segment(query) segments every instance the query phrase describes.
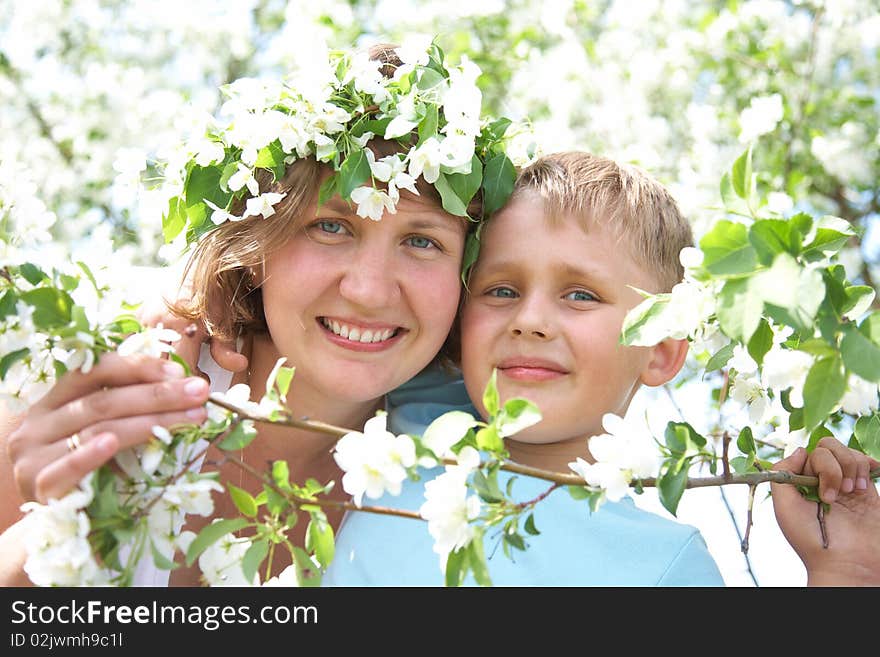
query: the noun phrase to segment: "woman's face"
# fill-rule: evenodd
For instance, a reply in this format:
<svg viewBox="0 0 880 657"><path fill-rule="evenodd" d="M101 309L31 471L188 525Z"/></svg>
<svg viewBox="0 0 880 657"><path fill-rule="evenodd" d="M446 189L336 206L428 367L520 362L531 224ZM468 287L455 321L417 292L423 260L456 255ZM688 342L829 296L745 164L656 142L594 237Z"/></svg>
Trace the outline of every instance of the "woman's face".
<svg viewBox="0 0 880 657"><path fill-rule="evenodd" d="M267 258L262 289L265 316L274 345L296 368L295 387L308 386L319 394L356 403L376 399L413 377L436 356L449 332L456 314L461 289L459 276L465 238L465 223L429 201L403 191L395 214L386 213L379 222L360 217L338 196L316 210L316 200L307 208L303 224L283 247Z"/></svg>

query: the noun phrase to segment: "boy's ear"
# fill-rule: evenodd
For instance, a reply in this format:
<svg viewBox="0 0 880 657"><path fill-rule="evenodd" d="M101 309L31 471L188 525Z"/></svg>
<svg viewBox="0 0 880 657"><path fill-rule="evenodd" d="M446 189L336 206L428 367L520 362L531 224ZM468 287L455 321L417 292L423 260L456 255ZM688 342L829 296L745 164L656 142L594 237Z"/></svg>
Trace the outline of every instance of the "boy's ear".
<svg viewBox="0 0 880 657"><path fill-rule="evenodd" d="M647 365L642 372L640 379L642 383L648 386L659 386L669 381L675 377L683 366L688 352L689 344L686 339L670 339L665 340L650 348L650 353Z"/></svg>

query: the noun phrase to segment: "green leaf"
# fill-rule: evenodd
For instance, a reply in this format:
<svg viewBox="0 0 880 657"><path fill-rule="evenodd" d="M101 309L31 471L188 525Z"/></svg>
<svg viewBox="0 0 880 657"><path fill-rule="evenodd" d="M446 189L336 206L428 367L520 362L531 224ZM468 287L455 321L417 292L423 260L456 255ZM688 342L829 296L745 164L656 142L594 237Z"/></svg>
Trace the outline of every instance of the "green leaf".
<svg viewBox="0 0 880 657"><path fill-rule="evenodd" d="M525 399L519 398L515 398L507 401L499 414L495 424L501 437L508 437L522 430L539 422L542 418L541 414L537 406L533 403Z"/></svg>
<svg viewBox="0 0 880 657"><path fill-rule="evenodd" d="M272 471L271 473L273 482L280 490L291 493L292 489L289 479L289 467L287 462L283 460L277 460L272 463Z"/></svg>
<svg viewBox="0 0 880 657"><path fill-rule="evenodd" d="M204 550L221 538L227 534L236 532L249 524L245 518L233 518L220 520L204 527L191 543L187 551L186 558L186 562L187 566L191 566Z"/></svg>
<svg viewBox="0 0 880 657"><path fill-rule="evenodd" d="M238 509L242 514L248 517L255 517L257 513L257 505L255 499L246 491L231 484L227 484L230 496Z"/></svg>
<svg viewBox="0 0 880 657"><path fill-rule="evenodd" d="M256 167L272 170L275 182L284 177L286 169L285 159L286 155L283 150L279 140L275 140L263 148L258 152L255 164Z"/></svg>
<svg viewBox="0 0 880 657"><path fill-rule="evenodd" d="M749 210L747 204L741 199L737 195L733 187L730 174L726 172L722 175L720 187L720 192L724 208L733 213L744 214L749 214Z"/></svg>
<svg viewBox="0 0 880 657"><path fill-rule="evenodd" d="M494 141L498 141L502 139L507 130L512 123L510 119L502 117L493 121L484 129L484 133Z"/></svg>
<svg viewBox="0 0 880 657"><path fill-rule="evenodd" d="M724 367L733 355L735 344L734 342L730 342L717 351L708 361L705 367L705 372L715 371Z"/></svg>
<svg viewBox="0 0 880 657"><path fill-rule="evenodd" d="M436 190L440 193L443 207L447 212L456 216L467 217L467 206L461 200L447 180L448 174L441 172L438 178L434 184Z"/></svg>
<svg viewBox="0 0 880 657"><path fill-rule="evenodd" d="M483 177L483 166L476 154L472 156L470 172L466 174L462 173L449 173L445 174L446 180L452 190L466 209L474 196L480 188Z"/></svg>
<svg viewBox="0 0 880 657"><path fill-rule="evenodd" d="M462 284L467 287L467 280L470 274L471 268L477 260L480 250L480 244L479 229L468 234L466 241L462 264L461 274Z"/></svg>
<svg viewBox="0 0 880 657"><path fill-rule="evenodd" d="M877 414L869 416L863 416L858 419L855 425L854 432L856 438L864 453L876 460L880 460L880 417Z"/></svg>
<svg viewBox="0 0 880 657"><path fill-rule="evenodd" d="M340 179L339 175L333 173L326 178L320 185L318 199L318 208L322 206L338 192L338 183Z"/></svg>
<svg viewBox="0 0 880 657"><path fill-rule="evenodd" d="M844 394L846 386L846 379L843 366L838 357L819 359L811 368L807 376L803 391L804 403L804 425L807 430L811 431L826 419Z"/></svg>
<svg viewBox="0 0 880 657"><path fill-rule="evenodd" d="M251 443L257 437L257 430L249 421L244 421L237 424L232 430L217 446L220 449L229 451L242 449Z"/></svg>
<svg viewBox="0 0 880 657"><path fill-rule="evenodd" d="M488 217L504 206L513 191L516 178L516 171L513 164L506 154L502 153L493 157L487 161L482 182L484 192L483 197L483 214Z"/></svg>
<svg viewBox="0 0 880 657"><path fill-rule="evenodd" d="M866 337L858 330L850 324L843 326L843 337L840 344L840 352L845 366L849 370L865 380L880 383L880 348Z"/></svg>
<svg viewBox="0 0 880 657"><path fill-rule="evenodd" d="M748 343L760 324L764 305L761 290L753 284L754 278L748 279L728 280L724 285L718 297L716 313L722 329L730 338Z"/></svg>
<svg viewBox="0 0 880 657"><path fill-rule="evenodd" d="M676 515L677 507L681 497L686 487L690 462L687 458L676 461L666 463L670 464L658 478L657 483L659 498L663 506L674 516Z"/></svg>
<svg viewBox="0 0 880 657"><path fill-rule="evenodd" d="M768 322L762 318L759 323L757 328L748 342L747 349L750 355L760 367L762 364L763 358L773 346L773 332Z"/></svg>
<svg viewBox="0 0 880 657"><path fill-rule="evenodd" d="M150 540L150 549L154 565L160 570L173 570L179 567L180 564L175 563L159 551L152 540Z"/></svg>
<svg viewBox="0 0 880 657"><path fill-rule="evenodd" d="M335 546L333 529L322 512L312 514L312 518L306 530L306 549L314 553L315 558L322 568L326 569L332 561L335 553Z"/></svg>
<svg viewBox="0 0 880 657"><path fill-rule="evenodd" d="M859 325L859 331L868 338L875 344L880 345L880 313L874 312L872 311Z"/></svg>
<svg viewBox="0 0 880 657"><path fill-rule="evenodd" d="M492 586L483 546L483 537L482 532L478 530L467 547L470 553L468 563L471 570L478 585L483 586Z"/></svg>
<svg viewBox="0 0 880 657"><path fill-rule="evenodd" d="M349 153L341 166L339 172L339 180L338 187L340 196L346 200L350 200L351 192L356 188L360 186L371 177L371 170L364 148L356 148Z"/></svg>
<svg viewBox="0 0 880 657"><path fill-rule="evenodd" d="M818 253L825 257L835 254L846 244L848 240L856 235L851 223L841 218L827 215L818 219L816 233L814 238L804 249L804 254Z"/></svg>
<svg viewBox="0 0 880 657"><path fill-rule="evenodd" d="M752 148L750 144L749 148L734 162L731 174L731 183L737 195L744 200L748 200L750 193L752 181Z"/></svg>
<svg viewBox="0 0 880 657"><path fill-rule="evenodd" d="M704 254L703 266L712 274L721 275L732 275L753 272L757 264L757 255L754 248L749 240L746 225L725 220L720 220L700 241L700 247Z"/></svg>
<svg viewBox="0 0 880 657"><path fill-rule="evenodd" d="M825 437L833 437L833 433L828 428L821 424L813 430L810 435L806 449L808 452L812 452L816 447L821 439Z"/></svg>
<svg viewBox="0 0 880 657"><path fill-rule="evenodd" d="M497 471L493 472L488 476L478 469L474 472L473 479L473 485L475 490L484 501L491 504L503 501L504 497L500 489L497 479Z"/></svg>
<svg viewBox="0 0 880 657"><path fill-rule="evenodd" d="M417 88L423 91L428 91L439 86L445 85L446 78L438 72L430 68L421 68L417 86Z"/></svg>
<svg viewBox="0 0 880 657"><path fill-rule="evenodd" d="M4 319L8 316L17 314L16 305L18 297L11 289L6 291L0 298L0 320Z"/></svg>
<svg viewBox="0 0 880 657"><path fill-rule="evenodd" d="M178 195L170 199L167 211L163 214L162 223L163 236L166 243L171 243L180 233L186 224L187 218L185 208L183 201Z"/></svg>
<svg viewBox="0 0 880 657"><path fill-rule="evenodd" d="M576 486L572 485L566 487L570 495L573 499L578 500L588 499L591 495L592 491L588 490L585 486Z"/></svg>
<svg viewBox="0 0 880 657"><path fill-rule="evenodd" d="M37 288L26 292L21 295L21 300L35 308L33 315L33 321L37 328L50 329L65 326L71 321L71 309L73 305L73 301L67 293L55 288Z"/></svg>
<svg viewBox="0 0 880 657"><path fill-rule="evenodd" d="M797 255L797 248L792 248L792 227L790 222L784 220L770 219L756 221L749 230L749 241L755 249L759 262L766 266L770 266L778 253L788 252L793 255Z"/></svg>
<svg viewBox="0 0 880 657"><path fill-rule="evenodd" d="M492 374L485 387L482 402L487 414L491 417L495 417L499 409L499 396L497 388L497 370L494 368Z"/></svg>
<svg viewBox="0 0 880 657"><path fill-rule="evenodd" d="M220 179L222 172L218 166L205 167L195 166L189 172L185 185L184 197L188 215L192 218L190 211L194 206L202 206L205 198L219 207L225 208L232 196L232 192L224 191L220 186Z"/></svg>
<svg viewBox="0 0 880 657"><path fill-rule="evenodd" d="M620 343L629 346L653 346L666 337L666 330L658 330L654 320L660 317L670 302L671 294L663 293L646 298L635 307L627 313L621 330Z"/></svg>
<svg viewBox="0 0 880 657"><path fill-rule="evenodd" d="M756 448L751 428L747 426L741 430L737 440L737 448L743 453L749 455L754 455L756 451Z"/></svg>
<svg viewBox="0 0 880 657"><path fill-rule="evenodd" d="M48 280L48 276L38 267L31 263L25 263L19 266L19 272L30 284L35 286L39 284L44 280Z"/></svg>
<svg viewBox="0 0 880 657"><path fill-rule="evenodd" d="M846 299L841 308L842 316L847 319L857 321L863 314L869 310L876 296L874 289L869 286L857 285L853 285L845 288Z"/></svg>
<svg viewBox="0 0 880 657"><path fill-rule="evenodd" d="M0 380L4 379L9 369L17 362L27 357L31 352L27 347L5 354L0 360Z"/></svg>
<svg viewBox="0 0 880 657"><path fill-rule="evenodd" d="M524 525L524 529L528 534L533 535L539 535L540 531L535 527L534 520L534 515L533 513L528 516Z"/></svg>
<svg viewBox="0 0 880 657"><path fill-rule="evenodd" d="M800 331L807 332L811 331L815 317L826 295L825 283L821 273L816 270L803 267L789 254L781 254L776 257L771 268L753 277L754 284L761 288L767 314L775 319Z"/></svg>
<svg viewBox="0 0 880 657"><path fill-rule="evenodd" d="M476 434L476 441L478 449L492 452L493 453L499 453L504 451L504 443L495 426L492 425L481 428Z"/></svg>
<svg viewBox="0 0 880 657"><path fill-rule="evenodd" d="M747 456L738 456L730 459L730 467L738 474L745 474L749 472L753 472L758 470L754 467L754 454L750 454Z"/></svg>
<svg viewBox="0 0 880 657"><path fill-rule="evenodd" d="M428 104L425 109L425 116L420 122L418 126L419 140L419 146L428 139L437 135L439 120L439 111L437 105L432 104ZM384 134L384 129L383 131L378 134Z"/></svg>
<svg viewBox="0 0 880 657"><path fill-rule="evenodd" d="M445 579L445 586L450 587L460 587L467 571L467 566L469 551L466 546L465 548L461 548L449 553L446 564Z"/></svg>
<svg viewBox="0 0 880 657"><path fill-rule="evenodd" d="M259 568L269 552L269 542L267 539L255 540L247 550L242 558L241 566L246 582L253 582Z"/></svg>
<svg viewBox="0 0 880 657"><path fill-rule="evenodd" d="M285 510L289 504L286 497L279 493L274 489L265 484L264 485L264 491L266 499L267 510L272 514L279 514Z"/></svg>
<svg viewBox="0 0 880 657"><path fill-rule="evenodd" d="M675 454L681 456L689 456L697 454L706 445L706 439L693 428L689 423L683 422L677 422L669 421L665 430L665 439L667 447Z"/></svg>
<svg viewBox="0 0 880 657"><path fill-rule="evenodd" d="M462 411L449 411L436 418L426 428L421 439L422 444L429 449L442 451L448 446L453 446L466 436L468 432L478 421L469 413Z"/></svg>

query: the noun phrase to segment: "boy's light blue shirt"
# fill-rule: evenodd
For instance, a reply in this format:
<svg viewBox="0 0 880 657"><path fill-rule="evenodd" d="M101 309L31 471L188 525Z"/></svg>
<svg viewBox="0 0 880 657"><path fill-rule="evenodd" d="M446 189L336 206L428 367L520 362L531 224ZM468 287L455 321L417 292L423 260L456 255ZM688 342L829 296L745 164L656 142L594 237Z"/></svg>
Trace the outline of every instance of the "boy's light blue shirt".
<svg viewBox="0 0 880 657"><path fill-rule="evenodd" d="M506 557L500 545L500 529L491 529L486 533L485 548L492 583L497 586L724 586L723 579L698 530L637 508L631 499L606 503L591 515L587 501L572 499L565 489L557 489L535 506L534 517L539 536L524 535L529 549L524 551L512 550L513 560ZM442 586L445 580L426 523L405 518L349 511L338 533L335 557L323 580L324 586ZM394 432L420 435L433 419L448 410L464 410L478 416L470 403L461 379L432 368L389 396L389 429ZM417 511L424 501L424 483L442 472L442 467L421 472L420 482L405 481L400 496L386 495L378 500L363 499L365 504ZM511 493L516 501L532 500L552 486L548 481L517 475ZM512 474L501 471L498 480L503 490ZM471 575L465 584L475 585Z"/></svg>

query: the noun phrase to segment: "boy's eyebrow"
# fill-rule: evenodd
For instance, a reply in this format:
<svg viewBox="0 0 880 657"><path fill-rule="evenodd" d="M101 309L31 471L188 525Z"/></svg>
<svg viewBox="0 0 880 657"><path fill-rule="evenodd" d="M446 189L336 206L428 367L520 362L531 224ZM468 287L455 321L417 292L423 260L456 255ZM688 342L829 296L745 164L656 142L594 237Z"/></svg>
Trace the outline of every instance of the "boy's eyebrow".
<svg viewBox="0 0 880 657"><path fill-rule="evenodd" d="M609 282L609 278L600 270L587 267L573 265L569 263L565 263L554 266L564 278L579 279L584 279L601 283L605 283ZM503 260L493 262L479 269L480 275L491 275L501 271L507 271L521 269L523 262L516 260Z"/></svg>

